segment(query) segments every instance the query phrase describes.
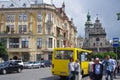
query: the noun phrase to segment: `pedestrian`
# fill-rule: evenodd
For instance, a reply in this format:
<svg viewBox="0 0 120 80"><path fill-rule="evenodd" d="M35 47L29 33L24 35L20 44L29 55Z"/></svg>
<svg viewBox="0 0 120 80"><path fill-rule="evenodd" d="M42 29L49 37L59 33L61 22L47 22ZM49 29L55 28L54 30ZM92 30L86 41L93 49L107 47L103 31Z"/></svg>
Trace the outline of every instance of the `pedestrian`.
<svg viewBox="0 0 120 80"><path fill-rule="evenodd" d="M77 59L75 62L75 80L81 80L82 77L81 73L79 60Z"/></svg>
<svg viewBox="0 0 120 80"><path fill-rule="evenodd" d="M74 68L75 64L75 63L72 57L71 59L70 57L69 61L71 62L68 63L68 67L69 75L68 80L75 80L75 75L74 70L75 72L75 66Z"/></svg>
<svg viewBox="0 0 120 80"><path fill-rule="evenodd" d="M91 58L91 61L89 62L88 69L90 80L93 80L93 68L94 62L94 58Z"/></svg>
<svg viewBox="0 0 120 80"><path fill-rule="evenodd" d="M106 61L105 59L104 62L101 64L105 65L105 71L106 69L105 73L106 77L105 76L106 80L108 80L108 79L110 75L110 80L113 80L113 75L114 67L115 63L114 62L110 57L108 54L106 57Z"/></svg>
<svg viewBox="0 0 120 80"><path fill-rule="evenodd" d="M117 71L117 67L118 67L117 61L113 58L112 57L114 65L113 77L113 78L117 79L116 75Z"/></svg>
<svg viewBox="0 0 120 80"><path fill-rule="evenodd" d="M118 68L117 69L117 73L120 73L120 60L117 60Z"/></svg>
<svg viewBox="0 0 120 80"><path fill-rule="evenodd" d="M93 66L93 72L94 76L93 80L102 80L103 74L103 66L100 62L99 58L97 58L96 57L95 62Z"/></svg>

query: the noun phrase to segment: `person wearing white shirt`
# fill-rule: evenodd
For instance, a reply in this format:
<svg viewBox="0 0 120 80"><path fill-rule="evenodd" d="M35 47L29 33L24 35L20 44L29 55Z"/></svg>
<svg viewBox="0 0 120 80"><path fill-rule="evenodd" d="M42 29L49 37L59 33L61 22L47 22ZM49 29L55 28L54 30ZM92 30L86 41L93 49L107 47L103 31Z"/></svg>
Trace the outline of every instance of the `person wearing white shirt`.
<svg viewBox="0 0 120 80"><path fill-rule="evenodd" d="M74 73L75 69L74 65L75 63L73 59L74 58L70 58L69 62L70 61L68 64L69 78L68 76L69 80L75 80L75 74Z"/></svg>

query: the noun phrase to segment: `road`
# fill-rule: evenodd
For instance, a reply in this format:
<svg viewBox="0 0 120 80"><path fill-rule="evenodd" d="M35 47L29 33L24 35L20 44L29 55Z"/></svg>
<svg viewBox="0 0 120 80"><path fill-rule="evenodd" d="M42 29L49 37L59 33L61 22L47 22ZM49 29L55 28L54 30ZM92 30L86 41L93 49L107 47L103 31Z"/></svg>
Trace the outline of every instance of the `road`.
<svg viewBox="0 0 120 80"><path fill-rule="evenodd" d="M60 80L60 77L56 76L53 76L51 73L51 68L40 68L38 69L25 69L20 73L14 73L3 75L0 74L0 80ZM85 77L81 80L90 80L89 77ZM120 80L120 78L118 79L114 79L116 80Z"/></svg>
<svg viewBox="0 0 120 80"><path fill-rule="evenodd" d="M38 69L25 69L20 73L14 73L3 75L0 74L0 80L56 80L60 78L56 76L53 76L50 71L50 68L42 68Z"/></svg>

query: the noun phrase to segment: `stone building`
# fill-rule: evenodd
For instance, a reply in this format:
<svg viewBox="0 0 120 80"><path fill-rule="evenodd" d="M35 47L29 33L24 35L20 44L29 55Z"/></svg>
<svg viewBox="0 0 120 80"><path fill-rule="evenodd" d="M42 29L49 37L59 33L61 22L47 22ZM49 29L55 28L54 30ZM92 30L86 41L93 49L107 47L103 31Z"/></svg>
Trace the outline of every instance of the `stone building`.
<svg viewBox="0 0 120 80"><path fill-rule="evenodd" d="M112 46L109 42L108 40L107 42L106 35L107 35L104 28L103 29L102 24L97 16L97 19L96 17L95 23L92 23L90 14L88 12L87 16L87 20L85 24L85 37L84 46L82 46L86 49L89 49L93 51L94 52L102 52L111 51L112 50Z"/></svg>
<svg viewBox="0 0 120 80"><path fill-rule="evenodd" d="M77 30L75 26L73 24L73 19L69 20L69 19L65 12L65 5L63 2L62 7L57 8L54 4L37 3L33 4L31 4L23 3L22 7L18 6L15 6L17 5L13 3L7 4L7 6L1 3L0 4L2 4L0 8L0 41L3 42L7 49L9 57L9 59L12 58L23 59L24 61L35 60L39 60L42 58L47 59L51 59L51 55L54 47L76 47L77 45ZM22 0L17 0L20 1L24 1ZM19 2L18 2L19 4L21 3Z"/></svg>

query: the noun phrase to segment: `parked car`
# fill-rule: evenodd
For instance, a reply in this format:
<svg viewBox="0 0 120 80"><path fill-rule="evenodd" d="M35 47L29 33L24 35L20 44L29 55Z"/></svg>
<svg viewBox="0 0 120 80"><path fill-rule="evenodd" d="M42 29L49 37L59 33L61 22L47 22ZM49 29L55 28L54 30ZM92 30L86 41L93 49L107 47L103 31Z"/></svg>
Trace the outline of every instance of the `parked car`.
<svg viewBox="0 0 120 80"><path fill-rule="evenodd" d="M14 72L15 71L19 73L23 70L23 66L18 64L17 62L6 61L2 63L0 63L0 73L5 74L9 73L10 72Z"/></svg>
<svg viewBox="0 0 120 80"><path fill-rule="evenodd" d="M24 63L24 68L30 68L31 69L36 68L40 68L40 63L41 65L40 61L31 61L27 62L25 65Z"/></svg>
<svg viewBox="0 0 120 80"><path fill-rule="evenodd" d="M50 60L41 60L41 67L50 67L52 63L51 62Z"/></svg>
<svg viewBox="0 0 120 80"><path fill-rule="evenodd" d="M40 63L41 65L40 61L34 61L33 64L33 68L40 68Z"/></svg>
<svg viewBox="0 0 120 80"><path fill-rule="evenodd" d="M24 64L22 60L9 60L15 62L16 62L20 65L24 66Z"/></svg>
<svg viewBox="0 0 120 80"><path fill-rule="evenodd" d="M32 69L33 67L33 63L34 62L30 61L24 64L24 68L28 68Z"/></svg>

